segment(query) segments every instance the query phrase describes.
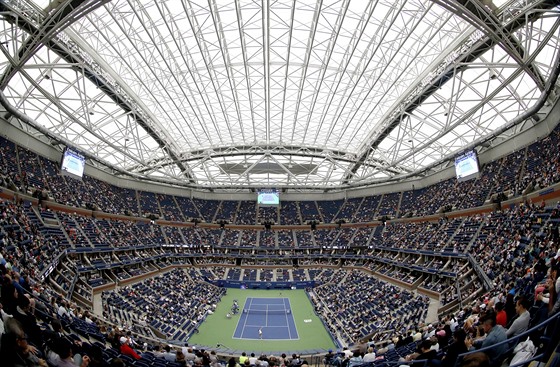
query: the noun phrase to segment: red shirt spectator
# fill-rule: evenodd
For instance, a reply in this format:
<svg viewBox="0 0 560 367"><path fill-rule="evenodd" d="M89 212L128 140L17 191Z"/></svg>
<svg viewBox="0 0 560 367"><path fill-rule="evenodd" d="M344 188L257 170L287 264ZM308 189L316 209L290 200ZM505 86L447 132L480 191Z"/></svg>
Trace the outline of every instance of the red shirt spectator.
<svg viewBox="0 0 560 367"><path fill-rule="evenodd" d="M130 346L129 343L129 339L124 336L120 338L121 345L120 347L120 351L123 355L127 355L137 360L141 359L141 356L136 353Z"/></svg>
<svg viewBox="0 0 560 367"><path fill-rule="evenodd" d="M496 323L501 326L506 327L507 323L507 314L504 309L504 304L501 302L497 302L495 306L496 314Z"/></svg>

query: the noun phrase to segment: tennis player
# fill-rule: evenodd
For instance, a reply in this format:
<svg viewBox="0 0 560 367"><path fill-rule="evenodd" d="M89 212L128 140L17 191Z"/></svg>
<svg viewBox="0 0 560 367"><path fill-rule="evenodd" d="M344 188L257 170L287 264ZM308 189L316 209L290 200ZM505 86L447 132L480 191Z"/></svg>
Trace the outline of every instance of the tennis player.
<svg viewBox="0 0 560 367"><path fill-rule="evenodd" d="M258 331L259 335L259 338L262 339L263 339L263 335L262 328L261 326Z"/></svg>

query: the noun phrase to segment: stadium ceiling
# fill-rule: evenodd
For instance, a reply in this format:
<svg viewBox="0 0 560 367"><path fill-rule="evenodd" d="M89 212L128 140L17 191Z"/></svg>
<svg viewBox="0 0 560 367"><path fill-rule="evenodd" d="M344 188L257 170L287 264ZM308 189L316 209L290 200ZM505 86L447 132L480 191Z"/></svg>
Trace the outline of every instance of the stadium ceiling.
<svg viewBox="0 0 560 367"><path fill-rule="evenodd" d="M339 190L410 178L444 167L451 157L469 148L487 149L495 139L529 128L537 119L526 119L528 112L555 101L560 47L560 19L557 1L505 0L336 0L314 1L290 0L189 0L60 0L56 1L6 0L0 3L0 100L26 116L10 120L31 135L74 146L87 154L93 164L112 173L200 189L242 191L264 187L298 190Z"/></svg>

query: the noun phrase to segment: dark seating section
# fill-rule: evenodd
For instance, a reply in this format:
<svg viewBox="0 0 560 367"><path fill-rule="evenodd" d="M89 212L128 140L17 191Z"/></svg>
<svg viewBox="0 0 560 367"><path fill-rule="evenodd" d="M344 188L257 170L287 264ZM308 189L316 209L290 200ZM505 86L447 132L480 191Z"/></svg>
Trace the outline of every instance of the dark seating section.
<svg viewBox="0 0 560 367"><path fill-rule="evenodd" d="M343 200L334 200L332 201L318 201L317 206L319 210L321 221L325 223L329 223L333 222L336 216L344 202Z"/></svg>
<svg viewBox="0 0 560 367"><path fill-rule="evenodd" d="M515 161L513 165L520 165L524 164L524 169L521 176L521 189L524 190L527 188L545 188L560 180L560 173L558 169L560 158L560 130L558 126L550 133L550 135L539 141L529 146L527 152L527 156Z"/></svg>
<svg viewBox="0 0 560 367"><path fill-rule="evenodd" d="M166 226L162 226L163 234L167 244L176 245L182 245L186 243L186 242L183 238L181 229L176 227Z"/></svg>
<svg viewBox="0 0 560 367"><path fill-rule="evenodd" d="M237 201L223 200L225 201L221 201L217 210L216 217L217 220L223 220L229 223L233 223L234 222L239 202Z"/></svg>
<svg viewBox="0 0 560 367"><path fill-rule="evenodd" d="M399 204L401 197L401 192L396 193L384 194L378 208L378 212L377 215L380 216L396 217L399 209Z"/></svg>
<svg viewBox="0 0 560 367"><path fill-rule="evenodd" d="M414 327L424 320L429 302L427 297L415 296L410 292L378 280L358 271L343 272L337 271L343 275L338 282L329 282L324 285L315 288L312 300L317 310L327 322L331 330L336 330L341 333L347 333L345 339L356 343L362 338L377 332L407 329Z"/></svg>
<svg viewBox="0 0 560 367"><path fill-rule="evenodd" d="M240 238L239 247L246 247L253 248L259 246L257 242L257 234L261 232L259 232L252 230L243 230L242 229Z"/></svg>
<svg viewBox="0 0 560 367"><path fill-rule="evenodd" d="M139 200L141 212L141 217L146 217L154 215L156 219L161 217L161 213L160 211L158 198L155 193L143 191L138 191L137 193Z"/></svg>
<svg viewBox="0 0 560 367"><path fill-rule="evenodd" d="M234 223L238 225L251 224L255 224L257 216L256 213L256 202L248 201L240 201L238 209Z"/></svg>
<svg viewBox="0 0 560 367"><path fill-rule="evenodd" d="M161 194L157 194L157 203L159 201L162 218L171 221L181 222L185 221L183 216L176 201L174 196Z"/></svg>
<svg viewBox="0 0 560 367"><path fill-rule="evenodd" d="M449 201L456 203L450 206L452 210L458 210L471 208L480 206L484 204L490 196L493 191L502 192L499 188L496 188L496 176L501 170L504 167L501 158L482 167L480 175L476 179L463 182L456 182L454 192L450 193L448 200Z"/></svg>
<svg viewBox="0 0 560 367"><path fill-rule="evenodd" d="M16 145L12 142L1 137L0 138L0 162L2 169L2 174L5 179L10 179L11 183L14 188L20 188L21 184L19 165L17 159L16 149Z"/></svg>
<svg viewBox="0 0 560 367"><path fill-rule="evenodd" d="M315 244L312 233L311 231L295 231L296 236L297 240L297 248L315 247Z"/></svg>
<svg viewBox="0 0 560 367"><path fill-rule="evenodd" d="M200 214L200 218L204 221L210 223L214 222L216 220L222 218L216 218L217 211L220 201L214 200L206 200L194 198L192 200L193 204L198 210Z"/></svg>
<svg viewBox="0 0 560 367"><path fill-rule="evenodd" d="M364 198L360 197L361 198L351 198L342 202L341 207L333 221L336 222L352 223L355 222L354 218L355 214L358 210Z"/></svg>
<svg viewBox="0 0 560 367"><path fill-rule="evenodd" d="M229 230L229 229L224 231L224 235L221 244L225 247L237 247L239 243L239 239L240 231L236 230Z"/></svg>
<svg viewBox="0 0 560 367"><path fill-rule="evenodd" d="M312 231L312 233L314 237L314 241L317 246L326 247L332 247L335 239L338 235L339 231L334 230L330 229L317 229L319 230Z"/></svg>
<svg viewBox="0 0 560 367"><path fill-rule="evenodd" d="M186 221L190 221L196 219L203 219L202 215L197 208L194 203L190 198L180 196L176 196L175 199L179 209Z"/></svg>
<svg viewBox="0 0 560 367"><path fill-rule="evenodd" d="M259 238L258 243L260 247L275 248L276 248L276 232L265 230L263 231L259 231Z"/></svg>
<svg viewBox="0 0 560 367"><path fill-rule="evenodd" d="M278 240L278 247L281 248L292 248L295 246L294 237L294 232L289 230L280 230L276 232Z"/></svg>
<svg viewBox="0 0 560 367"><path fill-rule="evenodd" d="M194 246L207 245L208 243L206 236L206 231L200 228L196 227L188 227L186 228L182 228L182 232L184 240L185 245L190 247Z"/></svg>
<svg viewBox="0 0 560 367"><path fill-rule="evenodd" d="M317 205L315 201L303 201L298 203L300 206L300 211L302 220L302 224L306 223L311 221L322 222L323 220L319 212Z"/></svg>
<svg viewBox="0 0 560 367"><path fill-rule="evenodd" d="M297 225L303 223L302 216L300 209L300 207L297 202L293 201L281 201L281 206L279 211L280 223L288 225Z"/></svg>
<svg viewBox="0 0 560 367"><path fill-rule="evenodd" d="M181 269L177 269L167 273L118 290L103 293L105 308L111 320L117 324L126 324L125 319L133 323L147 324L167 336L170 341L183 344L208 314L214 310L216 305L224 294L226 290L200 281L201 275L192 268L191 272Z"/></svg>

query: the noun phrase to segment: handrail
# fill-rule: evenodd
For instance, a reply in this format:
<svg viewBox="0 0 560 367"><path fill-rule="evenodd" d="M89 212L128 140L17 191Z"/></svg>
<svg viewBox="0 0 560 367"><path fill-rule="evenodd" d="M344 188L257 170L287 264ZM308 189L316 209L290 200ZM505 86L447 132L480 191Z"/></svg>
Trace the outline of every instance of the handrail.
<svg viewBox="0 0 560 367"><path fill-rule="evenodd" d="M507 351L504 355L509 355L513 350L519 341L526 338L535 332L539 332L542 328L543 335L539 335L542 339L546 330L546 327L552 324L554 331L549 335L553 336L555 335L557 339L560 337L560 333L558 333L555 327L557 324L560 320L560 312L544 320L543 322L514 337L509 338L502 342L486 347L467 352L459 355L455 364L455 367L460 366L460 362L467 356L476 352L484 352L497 346L506 345L508 346ZM519 364L520 365L526 364L530 361L537 360L537 357L550 356L552 351L556 346L552 340L540 354L534 356L529 360Z"/></svg>
<svg viewBox="0 0 560 367"><path fill-rule="evenodd" d="M556 332L557 325L553 322L560 322L560 312L550 317L538 325L516 336L487 347L469 351L458 356L453 367L459 367L465 357L474 353L483 352L501 345L507 344L508 348L505 355L511 355L511 353L520 340L525 338L535 332L541 329L546 330L546 327L552 324L554 331L550 333L551 336L555 336L557 340L551 340L548 344L545 349L536 354L530 359L509 367L520 367L526 365L530 362L535 361L544 361L543 359L549 358L556 347L560 339L560 333ZM403 365L417 367L429 366L430 361L426 359L421 360L405 361L384 361L384 366L391 367L395 367ZM356 367L362 367L375 366L375 362L370 363L365 363Z"/></svg>
<svg viewBox="0 0 560 367"><path fill-rule="evenodd" d="M504 341L487 347L469 351L459 355L453 367L460 367L462 361L465 357L474 353L483 352L501 345L509 345L506 354L504 355L509 356L520 340L525 338L533 333L542 329L544 334L546 327L552 324L554 331L550 333L550 335L556 337L556 340L551 340L545 348L530 359L509 367L520 367L526 365L532 361L539 361L543 362L543 358L548 359L556 347L560 339L560 333L557 332L558 325L553 323L560 321L560 311L539 324L517 336L509 338ZM429 366L429 360L415 360L411 361L384 361L384 366L393 367L404 365L419 367ZM375 366L375 363L366 363L357 367Z"/></svg>
<svg viewBox="0 0 560 367"><path fill-rule="evenodd" d="M484 287L487 291L491 290L495 287L494 286L492 282L486 273L486 272L483 271L478 263L470 253L468 253L468 259L473 269L476 273L479 279L482 280Z"/></svg>

